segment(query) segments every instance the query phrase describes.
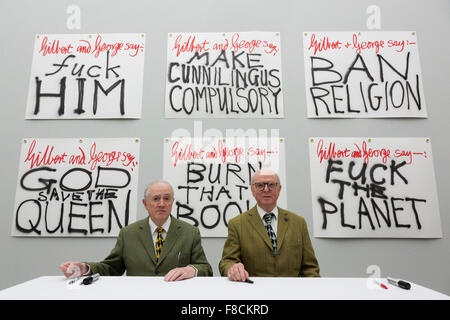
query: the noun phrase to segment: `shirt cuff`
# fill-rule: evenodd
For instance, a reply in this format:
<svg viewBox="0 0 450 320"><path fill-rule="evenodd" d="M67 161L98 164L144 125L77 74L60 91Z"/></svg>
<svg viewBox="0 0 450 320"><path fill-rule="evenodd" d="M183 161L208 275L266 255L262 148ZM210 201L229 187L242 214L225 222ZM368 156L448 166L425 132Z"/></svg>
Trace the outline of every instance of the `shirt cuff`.
<svg viewBox="0 0 450 320"><path fill-rule="evenodd" d="M86 264L88 268L88 271L82 275L80 276L86 276L91 274L91 272L92 274L91 269L89 264Z"/></svg>
<svg viewBox="0 0 450 320"><path fill-rule="evenodd" d="M194 277L197 277L198 271L198 270L195 266L191 265L187 265L190 266L195 269L195 273Z"/></svg>

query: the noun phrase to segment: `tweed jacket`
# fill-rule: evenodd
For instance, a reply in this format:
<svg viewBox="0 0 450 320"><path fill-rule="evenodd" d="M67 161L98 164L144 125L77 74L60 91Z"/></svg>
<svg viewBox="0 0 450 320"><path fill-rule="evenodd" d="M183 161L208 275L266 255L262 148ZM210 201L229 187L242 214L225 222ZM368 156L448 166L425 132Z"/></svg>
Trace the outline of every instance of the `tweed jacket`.
<svg viewBox="0 0 450 320"><path fill-rule="evenodd" d="M228 227L228 236L224 246L222 258L219 264L219 270L222 276L227 276L228 269L236 263L241 262L249 273L250 276L259 276L274 277L278 276L291 277L320 277L320 269L310 239L305 220L301 217L284 209L278 208L277 243L277 254L275 255L267 232L255 206L248 211L230 220Z"/></svg>
<svg viewBox="0 0 450 320"><path fill-rule="evenodd" d="M161 258L157 261L149 224L149 217L138 221L121 229L115 246L107 257L101 262L88 262L92 272L107 276L121 275L126 271L128 276L163 276L172 269L178 267L184 267L188 265L194 266L198 271L198 276L212 276L212 269L205 256L201 243L200 231L195 227L172 216L171 221L164 244L161 251Z"/></svg>

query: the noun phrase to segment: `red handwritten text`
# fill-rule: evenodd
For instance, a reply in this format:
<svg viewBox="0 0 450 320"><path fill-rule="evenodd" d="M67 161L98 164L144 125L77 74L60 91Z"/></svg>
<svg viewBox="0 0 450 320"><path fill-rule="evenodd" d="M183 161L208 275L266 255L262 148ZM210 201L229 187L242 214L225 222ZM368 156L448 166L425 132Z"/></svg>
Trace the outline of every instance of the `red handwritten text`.
<svg viewBox="0 0 450 320"><path fill-rule="evenodd" d="M310 41L310 46L309 44L308 50L311 50L311 48L314 48L314 55L318 52L320 52L328 50L341 49L342 44L339 40L335 41L330 41L327 36L320 40L316 40L315 38L315 34L312 34Z"/></svg>
<svg viewBox="0 0 450 320"><path fill-rule="evenodd" d="M353 34L353 50L354 48L359 55L363 50L368 50L375 49L375 53L379 53L380 49L380 48L384 48L385 43L384 40L368 41L359 41L358 36L357 34Z"/></svg>
<svg viewBox="0 0 450 320"><path fill-rule="evenodd" d="M342 150L338 149L339 150L336 150L336 146L334 142L330 142L329 146L328 147L324 147L324 143L322 139L318 141L316 152L317 150L317 156L319 157L319 161L321 164L323 160L326 159L341 158L345 158L350 157L350 150L346 148Z"/></svg>
<svg viewBox="0 0 450 320"><path fill-rule="evenodd" d="M34 167L38 167L42 165L48 166L54 164L58 164L65 163L67 155L66 153L58 154L53 154L54 146L47 145L43 155L41 151L36 152L34 151L36 144L36 140L33 140L28 150L26 158L24 162L30 162L30 170Z"/></svg>
<svg viewBox="0 0 450 320"><path fill-rule="evenodd" d="M39 51L44 57L48 54L71 54L73 48L72 44L69 44L65 46L60 44L60 40L55 40L48 42L48 37L44 37L44 38L41 43L41 47Z"/></svg>
<svg viewBox="0 0 450 320"><path fill-rule="evenodd" d="M187 40L187 41L181 43L182 39L182 35L178 35L178 37L176 38L174 47L171 49L177 51L177 58L181 53L188 52L199 52L199 53L210 50L208 48L209 42L205 40L201 43L195 43L196 37L194 36L189 36Z"/></svg>
<svg viewBox="0 0 450 320"><path fill-rule="evenodd" d="M246 48L244 49L248 49L248 52L251 53L253 52L255 48L259 48L262 44L262 40L249 40L251 41L245 40L239 40L240 35L237 33L233 34L231 41L232 47L232 49L236 52L237 52L241 49Z"/></svg>
<svg viewBox="0 0 450 320"><path fill-rule="evenodd" d="M90 159L88 164L91 164L90 170L94 170L97 166L97 165L102 164L106 166L109 166L115 162L119 163L121 162L123 166L127 167L134 162L135 158L131 153L127 152L114 151L108 152L97 152L96 147L97 149L96 143L93 143L90 150Z"/></svg>

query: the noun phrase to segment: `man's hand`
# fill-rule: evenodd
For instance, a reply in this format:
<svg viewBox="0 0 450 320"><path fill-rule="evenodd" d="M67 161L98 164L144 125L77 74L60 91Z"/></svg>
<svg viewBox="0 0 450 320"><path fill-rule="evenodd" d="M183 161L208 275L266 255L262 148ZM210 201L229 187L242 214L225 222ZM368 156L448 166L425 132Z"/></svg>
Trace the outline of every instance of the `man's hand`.
<svg viewBox="0 0 450 320"><path fill-rule="evenodd" d="M165 281L177 281L191 278L195 276L196 272L195 268L191 266L187 266L185 267L175 268L171 270L165 275L164 280Z"/></svg>
<svg viewBox="0 0 450 320"><path fill-rule="evenodd" d="M79 277L85 274L89 270L87 265L85 263L79 262L65 262L59 266L60 270L64 273L65 277L70 279L72 278Z"/></svg>
<svg viewBox="0 0 450 320"><path fill-rule="evenodd" d="M243 282L249 279L249 275L247 271L245 269L243 264L239 262L239 263L234 264L233 266L229 268L227 275L228 275L228 279L232 281L241 281Z"/></svg>

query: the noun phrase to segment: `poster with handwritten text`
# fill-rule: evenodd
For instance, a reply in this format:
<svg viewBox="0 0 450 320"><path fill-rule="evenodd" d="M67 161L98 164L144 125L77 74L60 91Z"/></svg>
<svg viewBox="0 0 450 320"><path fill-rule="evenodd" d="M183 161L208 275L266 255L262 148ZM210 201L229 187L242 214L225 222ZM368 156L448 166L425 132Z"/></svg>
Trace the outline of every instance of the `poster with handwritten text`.
<svg viewBox="0 0 450 320"><path fill-rule="evenodd" d="M170 33L168 37L166 90L165 103L165 117L170 118L284 118L281 63L280 33L274 32L229 32L227 33Z"/></svg>
<svg viewBox="0 0 450 320"><path fill-rule="evenodd" d="M36 36L33 52L33 56L25 119L65 119L140 118L141 114L144 62L145 34L42 34Z"/></svg>
<svg viewBox="0 0 450 320"><path fill-rule="evenodd" d="M136 211L139 159L139 139L133 138L58 138L50 139L28 138L23 140L20 158L14 211L11 232L11 236L54 237L116 237L121 228L136 220Z"/></svg>
<svg viewBox="0 0 450 320"><path fill-rule="evenodd" d="M426 118L427 114L420 63L417 34L412 31L366 31L362 32L304 32L303 37L307 114L309 118L388 118L403 117Z"/></svg>
<svg viewBox="0 0 450 320"><path fill-rule="evenodd" d="M314 236L321 237L351 238L355 237L368 238L442 238L442 230L430 139L424 138L348 138L315 137L310 139L310 158Z"/></svg>
<svg viewBox="0 0 450 320"><path fill-rule="evenodd" d="M176 217L199 228L201 233L202 237L227 237L228 233L227 228L230 219L250 209L256 204L251 191L251 179L254 173L262 168L266 168L278 173L282 187L278 202L279 207L286 208L285 147L284 139L261 139L246 137L227 137L227 139L202 137L203 138L166 138L164 144L164 152L163 173L164 179L170 182L174 188L175 198L172 214Z"/></svg>

